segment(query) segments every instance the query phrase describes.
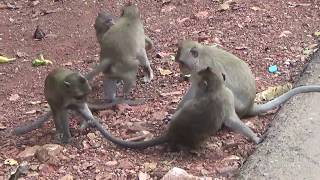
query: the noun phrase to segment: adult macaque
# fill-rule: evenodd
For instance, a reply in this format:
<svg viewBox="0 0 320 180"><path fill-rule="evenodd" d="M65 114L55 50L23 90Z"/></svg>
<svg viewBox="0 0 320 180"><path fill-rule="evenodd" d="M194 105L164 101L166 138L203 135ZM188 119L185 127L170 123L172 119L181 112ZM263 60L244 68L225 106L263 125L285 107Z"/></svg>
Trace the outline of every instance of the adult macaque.
<svg viewBox="0 0 320 180"><path fill-rule="evenodd" d="M52 114L57 133L56 134L56 138L59 142L64 143L69 143L71 136L69 128L69 121L67 116L70 109L76 110L79 109L88 108L86 105L86 99L87 95L91 92L91 88L88 82L80 73L69 70L58 68L50 73L46 78L44 91L45 97L52 111L48 112L36 121L30 124L13 129L13 133L17 135L22 134L41 127L44 122L48 120ZM86 128L88 125L86 121L83 121L81 127L82 128Z"/></svg>
<svg viewBox="0 0 320 180"><path fill-rule="evenodd" d="M101 47L100 56L100 63L90 72L85 76L89 80L93 79L98 73L103 72L105 77L103 82L105 97L113 102L116 98L116 84L118 80L122 80L124 82L123 91L125 97L129 94L131 89L136 85L136 77L139 63L143 68L145 73L144 80L146 82L150 82L153 78L153 71L150 66L149 60L148 60L145 48L145 37L143 25L140 19L140 14L138 8L134 5L129 5L123 8L121 17L103 34L97 34L97 37L102 39L99 42ZM98 17L95 28L101 27L98 22L100 21ZM104 31L99 29L95 32L102 32Z"/></svg>
<svg viewBox="0 0 320 180"><path fill-rule="evenodd" d="M165 143L168 143L172 147L176 148L181 146L191 148L196 148L205 140L210 136L216 133L221 127L223 123L242 133L248 137L256 143L258 143L262 140L256 136L237 116L234 107L234 98L232 92L226 87L224 82L225 78L224 74L218 70L209 68L199 71L196 75L192 76L192 82L195 86L195 92L193 97L184 103L180 109L173 114L172 119L169 123L168 128L164 134L151 140L135 142L122 140L111 136L100 124L94 125L103 135L103 136L120 146L129 148L140 149ZM95 122L94 118L91 122ZM87 117L88 120L91 117Z"/></svg>
<svg viewBox="0 0 320 180"><path fill-rule="evenodd" d="M192 74L208 66L219 70L226 75L226 86L233 93L235 110L239 117L255 116L273 109L279 106L293 96L300 93L315 92L320 92L320 85L310 85L297 87L271 101L264 104L256 104L254 101L256 94L255 79L248 65L242 60L228 52L213 46L206 46L194 41L186 40L179 44L178 51L175 58L179 64L182 74ZM182 108L184 103L193 98L196 91L195 89L197 85L192 84L178 106L178 109Z"/></svg>
<svg viewBox="0 0 320 180"><path fill-rule="evenodd" d="M118 20L118 18L112 15L110 12L106 11L103 11L99 12L95 20L95 22L94 26L96 33L96 37L100 45L102 44L103 35L110 29L110 27L114 25ZM146 45L145 49L148 50L152 49L154 45L153 44L152 40L146 35L145 36L145 41Z"/></svg>

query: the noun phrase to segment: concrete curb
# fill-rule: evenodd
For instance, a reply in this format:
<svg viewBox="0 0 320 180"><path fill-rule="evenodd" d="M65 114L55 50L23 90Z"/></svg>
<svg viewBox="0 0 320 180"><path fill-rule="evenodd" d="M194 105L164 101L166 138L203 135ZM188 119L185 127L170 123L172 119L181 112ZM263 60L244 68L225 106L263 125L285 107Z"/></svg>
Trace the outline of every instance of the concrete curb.
<svg viewBox="0 0 320 180"><path fill-rule="evenodd" d="M241 169L238 176L238 179L258 180L263 179L270 179L275 180L279 179L284 180L288 179L292 180L295 179L320 180L320 93L307 93L298 95L290 99L281 109L274 119L268 133L267 139L258 147L256 151L247 161ZM300 80L297 85L320 84L320 50L312 55L312 59L305 70Z"/></svg>

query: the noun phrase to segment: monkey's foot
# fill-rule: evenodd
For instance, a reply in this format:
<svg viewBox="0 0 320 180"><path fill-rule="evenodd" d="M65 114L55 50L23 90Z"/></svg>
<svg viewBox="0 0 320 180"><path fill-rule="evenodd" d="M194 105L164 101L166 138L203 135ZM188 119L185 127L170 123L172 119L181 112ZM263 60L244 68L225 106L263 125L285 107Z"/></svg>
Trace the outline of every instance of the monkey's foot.
<svg viewBox="0 0 320 180"><path fill-rule="evenodd" d="M53 143L61 144L63 145L68 144L70 143L72 138L70 137L72 136L68 137L63 136L63 134L61 133L56 133L55 137L53 141L55 142Z"/></svg>

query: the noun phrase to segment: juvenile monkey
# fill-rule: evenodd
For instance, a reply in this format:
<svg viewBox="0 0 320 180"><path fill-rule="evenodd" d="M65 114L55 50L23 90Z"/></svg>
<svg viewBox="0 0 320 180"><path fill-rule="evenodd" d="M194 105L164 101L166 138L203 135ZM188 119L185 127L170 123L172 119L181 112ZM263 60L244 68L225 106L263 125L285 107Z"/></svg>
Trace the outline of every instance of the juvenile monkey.
<svg viewBox="0 0 320 180"><path fill-rule="evenodd" d="M320 85L310 85L297 87L271 101L264 104L256 104L254 101L256 94L255 79L248 65L242 60L228 52L213 46L206 46L194 41L186 40L179 44L177 53L175 58L179 65L182 74L192 74L208 66L210 67L219 69L222 73L226 74L226 87L233 93L235 110L239 117L255 116L273 109L286 101L291 97L299 93L316 92L320 92ZM182 107L184 103L193 98L195 93L195 87L196 85L192 84L178 106L178 110Z"/></svg>
<svg viewBox="0 0 320 180"><path fill-rule="evenodd" d="M134 5L127 5L123 10L120 18L104 33L102 29L96 30L98 39L100 37L99 43L101 47L100 56L100 63L90 72L85 76L89 80L93 79L98 73L103 72L105 76L103 83L105 96L110 100L114 101L116 96L116 84L118 80L123 80L124 84L123 89L125 96L129 94L131 89L136 85L136 77L139 63L143 68L145 73L144 80L146 82L150 82L153 78L153 71L148 60L145 47L146 45L144 30L143 25L140 19L140 14L138 8ZM95 28L105 27L99 25L100 19L98 17ZM101 32L104 34L99 34Z"/></svg>
<svg viewBox="0 0 320 180"><path fill-rule="evenodd" d="M151 140L135 142L122 140L112 136L99 124L95 126L103 135L105 137L117 145L128 148L141 149L165 143L167 143L172 147L178 147L182 146L190 148L196 148L205 140L210 136L216 133L221 128L222 124L233 125L237 131L238 130L247 136L252 140L258 144L261 140L237 117L234 107L234 98L232 93L224 84L225 76L220 70L208 67L192 76L192 82L195 87L195 91L194 96L184 103L180 109L175 112L171 120L165 133L162 135Z"/></svg>
<svg viewBox="0 0 320 180"><path fill-rule="evenodd" d="M112 15L110 12L106 11L103 11L99 12L95 20L95 22L94 26L96 33L96 37L100 45L102 44L103 35L110 29L110 27L114 25L118 20L118 18ZM153 44L152 40L146 35L145 36L145 41L146 45L145 49L148 50L152 49L154 45Z"/></svg>
<svg viewBox="0 0 320 180"><path fill-rule="evenodd" d="M36 121L32 123L18 127L13 130L13 134L20 135L41 127L45 121L47 121L52 114L53 118L57 133L56 132L56 137L59 142L64 143L69 143L71 139L71 135L69 129L68 110L73 110L80 114L84 119L85 121L82 122L81 129L83 129L89 126L95 126L100 127L100 131L102 131L107 139L112 140L107 137L112 137L108 131L104 130L100 123L95 119L90 110L86 101L87 97L91 90L91 88L86 78L79 73L64 69L59 68L49 73L45 81L45 86L44 91L45 97L51 109L51 110L41 117Z"/></svg>
<svg viewBox="0 0 320 180"><path fill-rule="evenodd" d="M57 133L56 134L56 139L62 143L68 143L71 137L69 129L69 123L67 115L69 109L75 109L84 108L84 104L86 103L86 97L91 92L91 88L86 79L82 75L76 72L59 68L49 73L45 80L45 84L44 91L45 97L50 107L51 111L48 112L36 121L27 125L16 128L13 131L14 134L19 135L41 127L44 122L48 120L52 114ZM81 126L84 128L88 126L87 122L83 121Z"/></svg>

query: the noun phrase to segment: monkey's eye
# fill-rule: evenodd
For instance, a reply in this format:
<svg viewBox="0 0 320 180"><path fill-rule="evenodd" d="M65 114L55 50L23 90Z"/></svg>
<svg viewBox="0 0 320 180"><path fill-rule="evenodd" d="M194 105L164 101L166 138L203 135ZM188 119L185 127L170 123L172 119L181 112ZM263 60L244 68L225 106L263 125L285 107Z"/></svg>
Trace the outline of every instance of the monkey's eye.
<svg viewBox="0 0 320 180"><path fill-rule="evenodd" d="M191 53L193 57L197 58L198 56L199 55L196 47L194 47L190 49L190 53Z"/></svg>

